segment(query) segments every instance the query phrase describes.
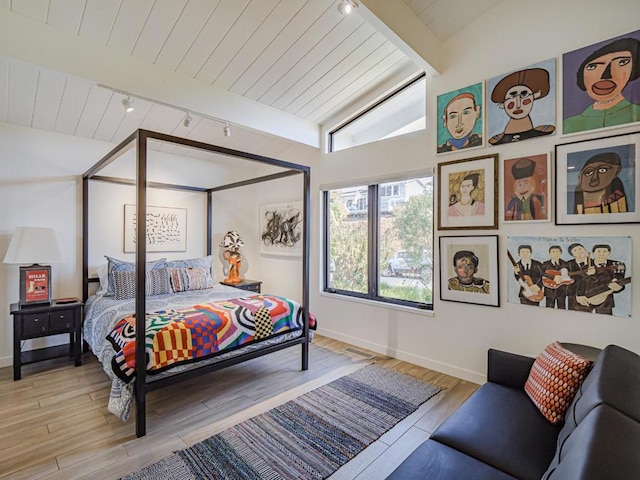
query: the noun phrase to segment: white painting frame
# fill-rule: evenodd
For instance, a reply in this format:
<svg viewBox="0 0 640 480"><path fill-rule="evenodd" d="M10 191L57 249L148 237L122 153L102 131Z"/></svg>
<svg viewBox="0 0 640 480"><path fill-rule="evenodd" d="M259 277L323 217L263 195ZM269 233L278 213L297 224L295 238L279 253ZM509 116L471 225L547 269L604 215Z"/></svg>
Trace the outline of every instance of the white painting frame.
<svg viewBox="0 0 640 480"><path fill-rule="evenodd" d="M299 201L294 202L273 204L264 204L259 206L259 216L260 254L265 255L288 256L302 256L303 224L303 204Z"/></svg>
<svg viewBox="0 0 640 480"><path fill-rule="evenodd" d="M187 248L187 208L147 206L146 210L147 220L146 226L147 242L146 246L147 252L185 252ZM136 249L136 205L130 204L124 204L124 241L123 252L132 254Z"/></svg>

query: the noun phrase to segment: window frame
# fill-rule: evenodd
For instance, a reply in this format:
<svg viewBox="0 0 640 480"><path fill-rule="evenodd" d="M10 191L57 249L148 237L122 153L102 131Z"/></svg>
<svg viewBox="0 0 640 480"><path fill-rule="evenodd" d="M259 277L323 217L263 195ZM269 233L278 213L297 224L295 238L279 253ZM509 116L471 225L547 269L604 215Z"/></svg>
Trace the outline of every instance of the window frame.
<svg viewBox="0 0 640 480"><path fill-rule="evenodd" d="M335 152L334 147L334 135L350 125L365 115L369 113L416 83L426 78L426 72L421 72L420 74L414 77L396 89L384 96L374 103L357 114L342 123L328 132L328 153L332 153Z"/></svg>
<svg viewBox="0 0 640 480"><path fill-rule="evenodd" d="M425 303L380 296L378 282L380 271L379 259L380 249L379 244L380 240L379 229L380 201L379 196L380 184L429 176L435 183L435 174L431 171L426 173L416 175L414 171L410 176L395 177L391 180L383 179L377 179L375 183L364 181L358 185L367 184L368 200L367 216L368 226L367 236L368 240L367 263L368 273L367 277L368 289L365 293L339 289L329 286L331 272L330 267L331 260L329 256L330 238L330 201L331 191L347 187L344 186L321 187L321 202L323 231L322 240L322 292L329 294L335 294L382 303L415 308L419 310L433 312L433 274L434 266L432 261L431 267L432 271L432 303ZM434 258L434 251L429 254ZM356 186L358 182L350 184ZM435 201L435 192L432 193Z"/></svg>

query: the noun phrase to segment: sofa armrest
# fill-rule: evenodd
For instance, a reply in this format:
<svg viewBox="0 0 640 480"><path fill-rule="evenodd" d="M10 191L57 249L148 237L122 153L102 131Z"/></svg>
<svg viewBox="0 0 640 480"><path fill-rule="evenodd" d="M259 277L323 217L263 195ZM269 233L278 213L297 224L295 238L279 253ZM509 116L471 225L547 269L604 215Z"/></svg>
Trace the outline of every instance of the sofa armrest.
<svg viewBox="0 0 640 480"><path fill-rule="evenodd" d="M487 381L510 387L523 389L535 360L534 358L493 349L488 349L488 364Z"/></svg>

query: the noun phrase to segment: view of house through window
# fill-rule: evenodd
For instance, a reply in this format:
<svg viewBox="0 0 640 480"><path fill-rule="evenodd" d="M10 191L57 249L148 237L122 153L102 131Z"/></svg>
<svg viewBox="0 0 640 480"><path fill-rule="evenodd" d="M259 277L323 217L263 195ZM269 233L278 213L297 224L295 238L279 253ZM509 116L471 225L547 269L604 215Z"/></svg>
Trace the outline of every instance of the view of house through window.
<svg viewBox="0 0 640 480"><path fill-rule="evenodd" d="M421 76L409 82L371 107L367 110L329 133L330 141L330 146L329 150L333 152L360 145L408 133L426 128L426 82L425 77Z"/></svg>
<svg viewBox="0 0 640 480"><path fill-rule="evenodd" d="M413 305L432 305L433 213L433 178L429 176L373 185L366 185L325 191L325 213L327 236L325 272L327 272L326 291L369 298L381 301Z"/></svg>

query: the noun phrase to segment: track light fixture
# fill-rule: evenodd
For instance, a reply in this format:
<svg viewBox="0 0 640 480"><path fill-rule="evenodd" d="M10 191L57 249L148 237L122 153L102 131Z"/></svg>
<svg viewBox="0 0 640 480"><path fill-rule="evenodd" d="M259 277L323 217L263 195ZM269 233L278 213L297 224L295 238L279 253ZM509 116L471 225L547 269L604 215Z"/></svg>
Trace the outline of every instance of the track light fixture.
<svg viewBox="0 0 640 480"><path fill-rule="evenodd" d="M224 127L223 132L224 132L224 136L229 137L231 136L231 133L230 124L227 122Z"/></svg>
<svg viewBox="0 0 640 480"><path fill-rule="evenodd" d="M128 95L127 98L123 99L122 102L123 106L125 109L127 113L131 112L135 110L135 108L133 104L133 101Z"/></svg>
<svg viewBox="0 0 640 480"><path fill-rule="evenodd" d="M340 14L344 16L346 16L352 13L355 8L358 8L358 4L353 0L342 0L337 4L337 9Z"/></svg>
<svg viewBox="0 0 640 480"><path fill-rule="evenodd" d="M189 113L187 112L185 117L183 121L183 125L186 127L189 127L193 120Z"/></svg>

